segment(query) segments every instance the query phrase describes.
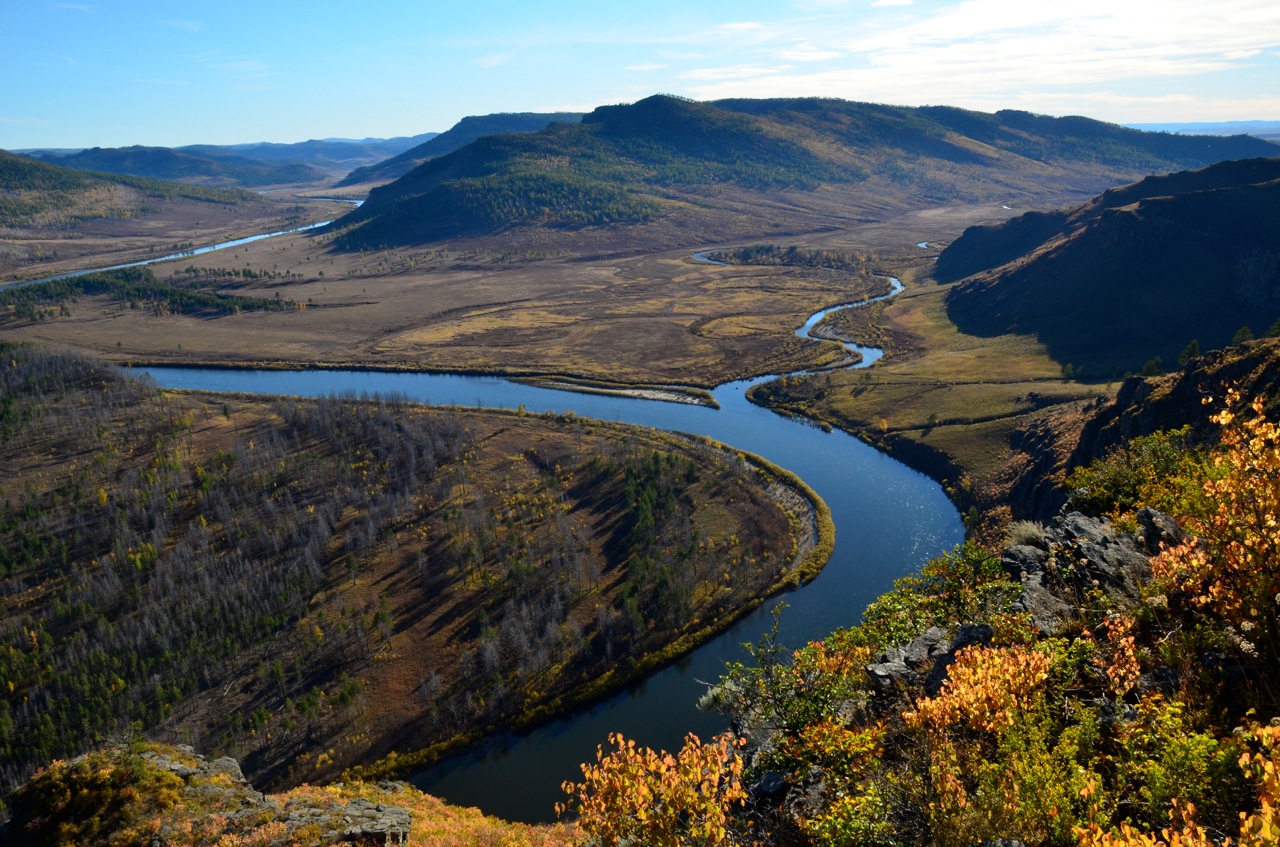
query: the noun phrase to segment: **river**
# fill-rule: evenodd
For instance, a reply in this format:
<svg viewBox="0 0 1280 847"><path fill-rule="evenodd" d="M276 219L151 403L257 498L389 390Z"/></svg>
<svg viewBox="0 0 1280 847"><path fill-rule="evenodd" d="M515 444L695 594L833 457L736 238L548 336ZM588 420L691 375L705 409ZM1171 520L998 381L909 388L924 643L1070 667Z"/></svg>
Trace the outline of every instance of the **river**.
<svg viewBox="0 0 1280 847"><path fill-rule="evenodd" d="M858 620L862 609L901 576L964 539L961 518L938 484L844 432L828 432L803 421L779 416L746 400L747 389L774 376L721 384L712 392L720 408L610 395L578 393L511 382L498 377L343 370L299 371L150 367L136 369L150 374L162 387L217 391L320 396L344 392L395 392L433 404L515 408L523 405L528 412L572 412L588 417L699 434L760 455L802 477L829 505L836 528L836 545L829 563L815 580L778 598L789 605L782 618L781 641L794 648ZM689 731L707 738L727 727L724 717L697 711L696 701L722 674L726 662L746 659L742 644L756 642L771 626L771 601L682 659L600 703L522 735L505 734L474 751L413 774L412 783L455 804L473 806L511 820L538 822L552 820L554 803L565 798L560 783L580 776L578 764L591 760L609 732L619 731L641 744L675 750ZM115 267L132 267L219 250L284 233L269 233ZM891 291L883 296L832 307L813 314L796 332L804 338L826 314L894 296L902 285L894 279ZM844 344L862 357L857 367L868 367L882 355L878 349ZM55 279L105 268L50 277Z"/></svg>
<svg viewBox="0 0 1280 847"><path fill-rule="evenodd" d="M726 383L712 392L720 408L540 388L494 377L358 371L266 371L156 367L144 368L164 387L313 396L345 391L394 392L435 404L513 408L523 405L528 412L569 411L589 417L700 434L755 453L798 474L829 504L836 526L836 546L829 564L814 581L779 598L789 605L782 618L781 641L793 648L858 620L861 610L901 576L964 538L959 515L936 483L842 431L829 432L751 404L744 395L751 386L774 377ZM551 820L554 802L565 799L560 782L580 777L578 764L592 759L610 731L619 731L645 745L675 750L689 731L707 737L727 727L723 716L698 712L695 702L722 673L727 661L744 660L743 642L755 642L771 623L771 601L702 647L608 700L523 735L502 735L479 749L415 773L410 781L429 793L509 819L535 822ZM853 346L868 366L880 351ZM806 322L805 333L819 317Z"/></svg>

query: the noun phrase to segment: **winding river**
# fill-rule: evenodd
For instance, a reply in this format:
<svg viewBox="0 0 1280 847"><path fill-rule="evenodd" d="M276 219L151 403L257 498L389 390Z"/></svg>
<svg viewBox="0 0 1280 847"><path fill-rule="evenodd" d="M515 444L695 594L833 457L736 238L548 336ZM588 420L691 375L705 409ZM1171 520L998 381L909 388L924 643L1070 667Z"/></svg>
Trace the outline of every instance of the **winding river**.
<svg viewBox="0 0 1280 847"><path fill-rule="evenodd" d="M757 454L799 475L829 504L836 527L836 544L830 563L814 581L779 598L787 603L780 632L782 643L794 647L857 621L862 609L901 576L964 538L960 517L938 484L843 432L828 432L803 421L779 416L746 400L747 389L774 376L722 384L712 392L719 408L628 397L578 393L511 382L497 377L342 370L290 371L141 367L163 387L224 391L322 396L337 392L397 392L426 403L526 409L531 412L564 412L670 430L698 433ZM513 820L536 822L552 820L554 803L565 798L558 785L580 776L578 765L591 759L610 731L619 731L645 745L675 750L689 731L707 737L727 727L723 716L697 711L696 702L729 662L746 659L742 644L755 642L771 626L771 601L685 657L603 702L519 736L502 735L479 749L418 772L410 781L427 792ZM893 296L902 286L893 279L893 289L884 295L815 312L796 332L804 338L826 314ZM130 267L196 255L281 234L271 233L116 267ZM845 344L862 357L857 367L870 366L881 356L878 349Z"/></svg>
<svg viewBox="0 0 1280 847"><path fill-rule="evenodd" d="M829 564L814 581L780 598L789 605L782 618L781 640L792 648L857 621L862 609L897 578L964 538L960 516L935 482L843 432L827 432L803 421L785 418L747 401L748 388L773 376L722 384L712 393L720 408L541 388L492 377L352 371L268 371L150 367L145 369L164 387L313 396L345 391L396 392L429 403L526 409L531 412L572 411L583 416L701 434L759 455L798 474L830 505L836 526L836 546ZM641 744L675 750L689 731L707 737L727 727L723 716L697 711L696 701L722 673L726 662L746 659L742 644L755 641L771 626L770 601L707 644L614 697L524 735L504 734L477 750L415 773L410 780L426 792L512 820L539 822L552 819L554 802L564 799L560 782L580 777L578 764L592 759L610 731L619 731ZM803 336L830 310L864 305L868 299L816 313L799 331ZM845 345L862 355L861 368L879 358L879 349ZM897 280L887 298L901 289Z"/></svg>

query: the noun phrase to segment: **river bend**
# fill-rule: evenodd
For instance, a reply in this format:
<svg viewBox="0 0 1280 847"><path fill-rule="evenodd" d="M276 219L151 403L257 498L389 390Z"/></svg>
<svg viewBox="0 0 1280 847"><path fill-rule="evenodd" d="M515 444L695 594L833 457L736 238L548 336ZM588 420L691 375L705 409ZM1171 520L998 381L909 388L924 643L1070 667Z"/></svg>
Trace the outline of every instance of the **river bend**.
<svg viewBox="0 0 1280 847"><path fill-rule="evenodd" d="M781 640L794 648L858 620L861 610L899 577L963 539L963 525L938 484L844 432L825 430L751 404L746 398L748 388L773 376L722 384L712 392L720 409L619 396L577 393L511 382L497 377L345 370L293 371L144 367L163 387L224 391L322 396L337 392L398 392L421 402L561 412L703 435L759 455L799 475L828 503L836 526L836 545L829 564L814 581L781 597L789 606L782 618ZM746 659L741 644L756 641L771 625L770 601L726 631L667 668L658 671L614 697L524 735L503 734L481 748L416 773L411 780L426 792L509 819L533 822L552 820L554 803L563 799L560 782L580 777L578 764L592 759L610 731L619 731L641 744L675 750L689 731L707 737L725 729L724 717L697 711L695 702L722 673L726 662ZM797 331L804 336L830 310L862 306L867 300L817 312ZM881 351L852 345L867 367Z"/></svg>

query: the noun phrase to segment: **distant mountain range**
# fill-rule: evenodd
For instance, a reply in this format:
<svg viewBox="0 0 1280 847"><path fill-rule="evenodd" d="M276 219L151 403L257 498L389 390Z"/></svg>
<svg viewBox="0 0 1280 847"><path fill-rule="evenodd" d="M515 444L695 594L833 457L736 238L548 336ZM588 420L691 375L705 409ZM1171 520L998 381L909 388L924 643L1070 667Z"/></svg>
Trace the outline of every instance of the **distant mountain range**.
<svg viewBox="0 0 1280 847"><path fill-rule="evenodd" d="M1205 135L1229 135L1246 134L1272 141L1280 141L1280 121L1249 120L1249 121L1215 122L1157 123L1127 124L1131 127L1142 130Z"/></svg>
<svg viewBox="0 0 1280 847"><path fill-rule="evenodd" d="M1224 162L1196 171L1149 178L1104 193L1088 203L1059 212L1027 214L995 226L970 228L940 255L935 273L941 281L966 278L948 294L948 313L963 331L978 335L1033 333L1057 360L1083 370L1086 377L1106 378L1140 369L1155 356L1171 367L1193 339L1201 350L1222 348L1245 326L1262 336L1280 316L1280 157Z"/></svg>
<svg viewBox="0 0 1280 847"><path fill-rule="evenodd" d="M434 136L411 148L378 163L355 169L336 185L343 186L394 180L404 175L423 162L448 154L483 136L507 133L531 132L543 129L552 123L579 123L583 117L581 113L499 113L490 115L465 117L447 131Z"/></svg>
<svg viewBox="0 0 1280 847"><path fill-rule="evenodd" d="M485 136L449 154L427 161L391 184L373 190L364 206L339 221L339 245L351 248L483 237L499 233L510 243L564 241L577 245L619 239L621 226L632 249L710 243L843 226L894 211L952 202L1027 202L1083 195L1154 172L1199 167L1225 159L1273 155L1280 147L1249 136L1223 137L1147 133L1080 117L1052 118L1012 110L989 114L946 107L907 108L816 98L698 102L656 95L631 105L599 107L575 125L553 124L537 132Z"/></svg>
<svg viewBox="0 0 1280 847"><path fill-rule="evenodd" d="M228 145L197 144L176 148L147 147L30 149L11 151L69 167L190 181L255 186L324 179L345 175L353 169L387 159L434 138L439 133L424 133L419 135L386 139L370 138L357 140L339 139L312 140L288 144L263 142ZM281 166L296 166L284 171Z"/></svg>
<svg viewBox="0 0 1280 847"><path fill-rule="evenodd" d="M435 131L412 136L391 138L341 139L325 139L286 144L264 142L232 145L192 145L176 149L186 152L200 152L235 156L274 162L303 162L323 168L335 175L347 173L356 168L381 161L415 147L437 136Z"/></svg>

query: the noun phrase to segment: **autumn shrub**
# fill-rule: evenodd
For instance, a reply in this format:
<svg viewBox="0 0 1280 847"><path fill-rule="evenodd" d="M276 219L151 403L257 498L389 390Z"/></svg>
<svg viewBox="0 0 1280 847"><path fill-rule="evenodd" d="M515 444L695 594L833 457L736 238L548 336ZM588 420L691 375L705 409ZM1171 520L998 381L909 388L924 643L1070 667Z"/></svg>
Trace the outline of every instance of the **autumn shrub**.
<svg viewBox="0 0 1280 847"><path fill-rule="evenodd" d="M1021 590L1020 584L1011 581L1001 567L999 559L972 542L966 542L924 564L919 573L895 580L893 590L876 599L864 612L859 637L862 642L880 648L907 642L934 625L951 627L959 623L988 623L992 617L1007 612Z"/></svg>
<svg viewBox="0 0 1280 847"><path fill-rule="evenodd" d="M24 833L25 842L33 847L44 845L92 844L110 847L146 843L158 816L178 803L182 779L140 758L138 748L103 748L71 761L57 761L43 769L11 796L11 830Z"/></svg>
<svg viewBox="0 0 1280 847"><path fill-rule="evenodd" d="M1228 836L1223 829L1209 828L1202 824L1201 811L1194 802L1182 799L1170 799L1169 804L1171 822L1158 830L1148 831L1126 822L1111 830L1102 825L1095 819L1075 830L1082 847L1212 847L1234 845L1238 847L1259 847L1280 843L1280 814L1277 810L1280 802L1280 726L1254 726L1240 735L1244 748L1236 761L1245 778L1254 784L1257 798L1257 810L1238 813L1235 837ZM1097 787L1091 783L1086 789L1085 796L1091 799Z"/></svg>
<svg viewBox="0 0 1280 847"><path fill-rule="evenodd" d="M1189 425L1178 429L1135 438L1088 465L1073 469L1066 481L1066 487L1072 491L1072 502L1078 508L1091 513L1106 515L1119 525L1132 529L1136 512L1145 506L1180 517L1203 514L1211 508L1211 502L1203 490L1204 482L1216 474L1203 448L1194 443Z"/></svg>
<svg viewBox="0 0 1280 847"><path fill-rule="evenodd" d="M677 755L642 747L614 732L608 738L614 749L607 753L599 746L596 764L582 764L584 779L581 783L565 782L563 788L573 798L569 804L557 804L557 811L562 814L571 808L581 816L581 829L606 847L629 843L668 847L733 843L731 811L747 797L740 780L743 765L734 736L725 733L706 744L691 733Z"/></svg>
<svg viewBox="0 0 1280 847"><path fill-rule="evenodd" d="M1276 622L1280 605L1280 428L1266 418L1261 397L1246 406L1235 391L1229 392L1224 410L1212 418L1222 427L1220 446L1209 459L1212 472L1202 485L1204 496L1213 506L1202 513L1188 515L1183 525L1192 536L1186 543L1163 552L1151 562L1156 584L1176 611L1191 612L1219 630L1236 649L1239 659L1256 670L1251 678L1264 687L1274 676L1280 656L1280 623ZM1271 689L1261 692L1270 706L1280 701L1280 692Z"/></svg>

